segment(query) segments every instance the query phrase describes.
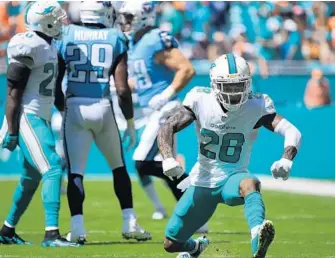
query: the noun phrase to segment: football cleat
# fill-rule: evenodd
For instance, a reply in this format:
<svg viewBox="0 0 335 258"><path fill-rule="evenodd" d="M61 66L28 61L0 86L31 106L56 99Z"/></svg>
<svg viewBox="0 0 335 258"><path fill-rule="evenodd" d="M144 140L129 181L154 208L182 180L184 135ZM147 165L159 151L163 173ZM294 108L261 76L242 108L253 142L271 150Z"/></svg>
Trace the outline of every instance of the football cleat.
<svg viewBox="0 0 335 258"><path fill-rule="evenodd" d="M207 236L202 236L194 240L198 242L198 247L196 252L192 254L191 254L188 252L183 252L178 254L177 258L196 258L200 257L200 256L209 245L209 240L205 237Z"/></svg>
<svg viewBox="0 0 335 258"><path fill-rule="evenodd" d="M18 235L16 234L15 233L13 237L3 236L5 235L0 235L0 246L1 244L8 245L12 245L10 244L19 245L31 245L31 243L24 240Z"/></svg>
<svg viewBox="0 0 335 258"><path fill-rule="evenodd" d="M140 225L138 224L136 219L130 219L132 220L128 220L124 221L122 232L122 234L123 238L127 240L134 239L138 241L144 241L151 240L152 238L151 234L140 227Z"/></svg>
<svg viewBox="0 0 335 258"><path fill-rule="evenodd" d="M55 239L45 239L42 243L42 247L81 247L81 245L80 244L68 241L65 238L59 237Z"/></svg>
<svg viewBox="0 0 335 258"><path fill-rule="evenodd" d="M152 215L152 219L155 220L161 220L165 218L167 218L167 214L165 210L164 209L162 210L156 210Z"/></svg>
<svg viewBox="0 0 335 258"><path fill-rule="evenodd" d="M274 226L272 221L266 220L265 220L260 227L257 235L251 241L253 258L265 258L265 256L269 247L273 240L275 235L275 231Z"/></svg>
<svg viewBox="0 0 335 258"><path fill-rule="evenodd" d="M72 238L72 234L73 233L69 232L65 235L67 236L65 237L67 241L72 242L79 243L77 244L84 245L87 241L87 236L85 235L80 235L76 237Z"/></svg>
<svg viewBox="0 0 335 258"><path fill-rule="evenodd" d="M205 224L199 228L196 232L196 233L201 234L205 234L209 232L209 227L207 222L206 224Z"/></svg>
<svg viewBox="0 0 335 258"><path fill-rule="evenodd" d="M191 258L191 255L189 253L185 252L184 253L180 253L177 257L178 258Z"/></svg>

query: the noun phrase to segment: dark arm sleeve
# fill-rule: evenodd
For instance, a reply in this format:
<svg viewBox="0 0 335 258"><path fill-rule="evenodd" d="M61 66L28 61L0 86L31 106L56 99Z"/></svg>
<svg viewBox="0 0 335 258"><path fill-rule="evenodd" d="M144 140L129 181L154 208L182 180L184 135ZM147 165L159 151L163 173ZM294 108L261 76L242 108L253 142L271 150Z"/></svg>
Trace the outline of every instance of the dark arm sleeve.
<svg viewBox="0 0 335 258"><path fill-rule="evenodd" d="M7 72L7 83L8 87L7 91L6 114L6 118L8 126L8 133L11 135L17 135L19 130L18 119L20 111L22 98L24 90L29 79L30 74L31 70L28 67L21 63L10 63Z"/></svg>
<svg viewBox="0 0 335 258"><path fill-rule="evenodd" d="M66 65L63 59L59 53L58 55L58 73L56 81L55 96L55 101L54 103L56 107L59 111L64 111L65 103L64 95L62 89L62 83L65 73L66 69Z"/></svg>

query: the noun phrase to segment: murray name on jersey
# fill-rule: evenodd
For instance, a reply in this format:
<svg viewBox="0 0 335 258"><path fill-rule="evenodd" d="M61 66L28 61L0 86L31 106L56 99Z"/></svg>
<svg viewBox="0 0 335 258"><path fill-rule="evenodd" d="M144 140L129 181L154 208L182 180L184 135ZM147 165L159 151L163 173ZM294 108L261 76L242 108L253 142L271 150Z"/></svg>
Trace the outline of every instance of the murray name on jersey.
<svg viewBox="0 0 335 258"><path fill-rule="evenodd" d="M250 94L248 101L239 110L232 112L225 112L210 89L205 87L196 87L186 95L183 105L191 109L196 117L196 124L200 146L199 147L198 160L191 172L191 182L193 185L207 187L216 187L223 183L225 178L232 173L241 172L248 172L248 167L252 146L257 136L258 131L255 126L259 119L268 114L272 114L276 112L273 102L267 95L261 94Z"/></svg>
<svg viewBox="0 0 335 258"><path fill-rule="evenodd" d="M75 30L74 33L74 40L82 41L91 40L107 40L108 38L108 31L96 30Z"/></svg>
<svg viewBox="0 0 335 258"><path fill-rule="evenodd" d="M73 25L69 25L64 28L62 40L57 41L57 47L67 67L67 79L65 82L66 93L67 97L72 97L101 98L110 96L109 84L111 73L115 62L121 55L127 51L126 39L123 33L116 29L112 28L99 29L92 27L86 27Z"/></svg>
<svg viewBox="0 0 335 258"><path fill-rule="evenodd" d="M48 44L44 39L40 37L34 32L27 32L25 33L21 33L16 35L10 40L7 51L9 63L15 63L13 62L21 63L31 69L31 73L22 97L22 104L24 112L35 114L44 119L50 121L51 119L52 108L54 104L55 81L58 71L58 59L56 46Z"/></svg>

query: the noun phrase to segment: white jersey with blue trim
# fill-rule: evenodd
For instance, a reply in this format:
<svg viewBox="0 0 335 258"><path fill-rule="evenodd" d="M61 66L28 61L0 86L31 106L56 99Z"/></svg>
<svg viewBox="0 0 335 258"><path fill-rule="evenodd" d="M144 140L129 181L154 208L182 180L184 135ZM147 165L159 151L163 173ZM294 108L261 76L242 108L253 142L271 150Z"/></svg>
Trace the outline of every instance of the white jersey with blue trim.
<svg viewBox="0 0 335 258"><path fill-rule="evenodd" d="M272 114L276 112L273 102L266 94L250 94L247 102L238 111L225 113L210 88L204 87L194 87L187 95L183 103L183 105L191 109L196 117L196 122L199 144L198 160L191 171L190 176L192 185L211 188L218 186L223 183L226 177L232 173L243 172L247 172L252 148L254 142L257 137L258 131L255 127L260 118L268 114Z"/></svg>
<svg viewBox="0 0 335 258"><path fill-rule="evenodd" d="M9 63L21 63L31 69L31 72L23 94L22 100L23 112L35 114L44 119L49 121L51 120L52 110L54 103L55 81L57 76L58 66L58 57L57 50L53 43L51 45L42 38L38 36L35 32L29 31L29 32L17 34L9 42L7 51Z"/></svg>

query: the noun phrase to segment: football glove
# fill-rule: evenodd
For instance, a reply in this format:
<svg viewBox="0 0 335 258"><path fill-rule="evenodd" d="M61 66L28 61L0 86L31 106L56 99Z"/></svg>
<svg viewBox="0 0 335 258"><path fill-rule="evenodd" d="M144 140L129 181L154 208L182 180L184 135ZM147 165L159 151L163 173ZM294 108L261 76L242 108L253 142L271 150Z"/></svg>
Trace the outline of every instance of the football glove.
<svg viewBox="0 0 335 258"><path fill-rule="evenodd" d="M123 142L127 141L128 137L129 138L129 142L127 147L127 151L128 151L134 147L137 143L137 136L134 121L133 119L129 119L128 121L127 119L127 127L125 131L123 136L122 141Z"/></svg>
<svg viewBox="0 0 335 258"><path fill-rule="evenodd" d="M181 190L181 192L184 192L185 191L190 187L191 183L190 177L188 175L188 177L181 181L177 186L177 188Z"/></svg>
<svg viewBox="0 0 335 258"><path fill-rule="evenodd" d="M10 151L14 151L18 143L18 136L9 135L7 132L6 134L2 144L2 148L8 149Z"/></svg>
<svg viewBox="0 0 335 258"><path fill-rule="evenodd" d="M158 94L151 98L148 104L149 107L157 111L161 109L163 106L167 104L172 97L176 94L175 91L172 86L170 86L166 88L162 93Z"/></svg>
<svg viewBox="0 0 335 258"><path fill-rule="evenodd" d="M280 178L284 179L282 180L286 180L290 177L289 176L293 162L291 160L284 158L283 158L278 161L274 162L272 166L271 165L271 170L272 174L275 179Z"/></svg>
<svg viewBox="0 0 335 258"><path fill-rule="evenodd" d="M156 95L152 98L150 100L148 104L149 107L155 110L160 110L169 100L169 98L168 98L162 94L157 94L159 95Z"/></svg>
<svg viewBox="0 0 335 258"><path fill-rule="evenodd" d="M162 164L163 170L164 175L168 176L172 181L173 179L174 178L180 178L184 173L184 171L178 161L177 161L173 158L168 158L164 160L163 160Z"/></svg>

